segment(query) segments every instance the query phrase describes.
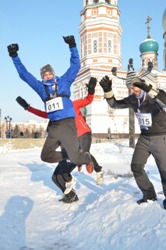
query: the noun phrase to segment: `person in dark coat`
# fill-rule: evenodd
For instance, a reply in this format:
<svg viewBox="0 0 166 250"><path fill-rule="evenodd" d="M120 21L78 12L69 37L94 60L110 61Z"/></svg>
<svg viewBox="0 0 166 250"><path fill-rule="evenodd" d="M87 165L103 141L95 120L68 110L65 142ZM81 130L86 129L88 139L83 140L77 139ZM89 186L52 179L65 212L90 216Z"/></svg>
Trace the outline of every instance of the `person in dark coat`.
<svg viewBox="0 0 166 250"><path fill-rule="evenodd" d="M93 169L93 164L89 152L82 152L79 148L79 143L76 130L75 121L75 115L74 108L72 102L70 98L71 94L70 88L76 77L80 69L80 60L74 36L66 36L68 37L63 37L65 42L69 45L71 55L70 60L70 66L66 72L60 77L56 76L54 71L50 64L47 64L40 69L42 81L37 80L32 74L28 72L18 56L18 52L19 48L18 44L12 44L7 47L10 56L21 79L29 85L40 97L44 103L45 110L47 113L49 119L48 134L41 153L41 159L45 162L53 163L60 162L69 158L72 163L77 165L88 164ZM66 150L63 151L57 151L60 145ZM71 199L77 199L76 194L73 193ZM72 178L70 181L72 182Z"/></svg>
<svg viewBox="0 0 166 250"><path fill-rule="evenodd" d="M101 79L100 84L103 89L106 100L110 107L115 109L132 108L134 111L139 123L141 132L136 145L133 155L131 163L131 169L133 173L134 177L139 188L143 192L143 197L136 202L139 204L146 202L150 200L154 201L158 199L153 185L144 169L147 161L150 155L153 155L161 177L161 181L163 189L163 192L166 198L166 162L165 158L166 152L166 114L164 108L159 104L161 101L164 107L166 104L166 94L162 89L155 90L151 85L147 85L145 81L137 76L133 76L128 82L127 80L127 85L130 89L131 95L125 98L120 100L116 100L112 90L112 79L111 81L107 75ZM166 199L163 200L163 205L166 210Z"/></svg>

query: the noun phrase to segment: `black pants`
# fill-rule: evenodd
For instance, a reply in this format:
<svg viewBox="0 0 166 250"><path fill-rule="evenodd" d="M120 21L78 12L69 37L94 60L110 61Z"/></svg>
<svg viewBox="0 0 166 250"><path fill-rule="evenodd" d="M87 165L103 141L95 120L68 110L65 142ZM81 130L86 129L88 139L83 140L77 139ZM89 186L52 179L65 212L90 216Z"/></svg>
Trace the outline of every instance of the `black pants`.
<svg viewBox="0 0 166 250"><path fill-rule="evenodd" d="M65 182L71 181L72 177L71 173L73 170L77 165L72 163L69 163L65 160L64 160L60 162L56 168L52 176L52 179L55 184L64 192L65 188ZM92 137L90 132L79 137L80 149L84 152L89 152L91 144ZM97 162L95 158L91 154L91 158L94 164L94 168L96 172L97 172L101 171L101 167L102 168ZM64 150L63 148L62 151Z"/></svg>
<svg viewBox="0 0 166 250"><path fill-rule="evenodd" d="M54 171L53 176L52 174L52 179L53 181L61 190L63 193L65 190L65 182L67 182L71 181L72 177L72 175L70 174L72 171L76 166L75 164L69 163L65 160L64 160L59 163Z"/></svg>
<svg viewBox="0 0 166 250"><path fill-rule="evenodd" d="M146 163L149 156L152 154L154 158L159 171L161 177L161 181L163 189L164 194L166 197L166 135L152 136L146 136L140 135L140 136L136 145L132 159L131 165L131 169L134 175L137 184L140 189L143 193L144 198L152 198L156 197L156 195L153 184L152 184L147 175L144 169Z"/></svg>
<svg viewBox="0 0 166 250"><path fill-rule="evenodd" d="M75 122L74 118L68 118L61 120L57 121L49 122L48 129L48 135L44 144L41 154L41 159L46 162L53 163L60 162L63 160L68 158L71 162L77 165L88 164L90 161L90 157L88 153L85 153L81 151L79 147L79 143L76 130ZM61 144L61 147L65 149L65 151L56 151L56 150Z"/></svg>
<svg viewBox="0 0 166 250"><path fill-rule="evenodd" d="M80 147L83 152L89 152L90 150L92 139L92 137L91 132L89 132L84 134L78 138L79 140ZM99 165L96 160L94 156L91 153L90 156L91 154L91 159L94 165L94 170L97 172L101 171L101 168L103 167L99 166Z"/></svg>

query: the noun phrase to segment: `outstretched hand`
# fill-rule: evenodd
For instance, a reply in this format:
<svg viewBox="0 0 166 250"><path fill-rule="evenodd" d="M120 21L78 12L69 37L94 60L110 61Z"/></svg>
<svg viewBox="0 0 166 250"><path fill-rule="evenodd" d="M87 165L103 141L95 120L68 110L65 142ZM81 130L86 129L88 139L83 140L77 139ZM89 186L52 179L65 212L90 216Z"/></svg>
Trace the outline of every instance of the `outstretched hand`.
<svg viewBox="0 0 166 250"><path fill-rule="evenodd" d="M88 84L86 84L86 85L88 89L88 93L90 94L94 94L95 92L95 88L97 83L97 79L93 77L91 77Z"/></svg>
<svg viewBox="0 0 166 250"><path fill-rule="evenodd" d="M30 105L30 104L27 103L22 97L18 96L16 99L17 103L18 102L26 111Z"/></svg>
<svg viewBox="0 0 166 250"><path fill-rule="evenodd" d="M69 44L69 46L70 48L75 47L76 47L76 44L75 39L73 35L71 35L69 36L63 37L63 38L65 42L65 43Z"/></svg>
<svg viewBox="0 0 166 250"><path fill-rule="evenodd" d="M9 54L10 57L14 57L18 56L17 52L19 49L19 48L18 44L12 44L8 46L7 47Z"/></svg>
<svg viewBox="0 0 166 250"><path fill-rule="evenodd" d="M104 92L108 92L112 90L112 79L111 81L107 75L103 77L99 83L101 87L102 87Z"/></svg>
<svg viewBox="0 0 166 250"><path fill-rule="evenodd" d="M152 85L148 85L144 82L146 81L138 77L134 77L131 81L131 85L135 87L137 87L148 93L152 88Z"/></svg>

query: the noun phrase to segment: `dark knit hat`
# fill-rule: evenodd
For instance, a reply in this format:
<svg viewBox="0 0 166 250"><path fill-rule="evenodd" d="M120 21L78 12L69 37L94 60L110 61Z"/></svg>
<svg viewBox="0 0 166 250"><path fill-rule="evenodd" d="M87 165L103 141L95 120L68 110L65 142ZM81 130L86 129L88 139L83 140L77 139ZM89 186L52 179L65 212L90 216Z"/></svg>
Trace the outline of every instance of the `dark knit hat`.
<svg viewBox="0 0 166 250"><path fill-rule="evenodd" d="M44 74L47 72L49 72L53 74L54 76L55 74L55 73L53 69L50 64L48 64L44 66L40 69L41 78L43 79Z"/></svg>
<svg viewBox="0 0 166 250"><path fill-rule="evenodd" d="M126 80L126 85L129 89L131 86L131 80L136 77L137 77L137 75L135 71L130 71L127 73Z"/></svg>

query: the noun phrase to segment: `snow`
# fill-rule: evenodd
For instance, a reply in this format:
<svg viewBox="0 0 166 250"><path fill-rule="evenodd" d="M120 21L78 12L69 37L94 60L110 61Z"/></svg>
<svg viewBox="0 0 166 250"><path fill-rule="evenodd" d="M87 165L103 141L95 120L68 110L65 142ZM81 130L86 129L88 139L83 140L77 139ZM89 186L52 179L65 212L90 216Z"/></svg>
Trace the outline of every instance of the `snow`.
<svg viewBox="0 0 166 250"><path fill-rule="evenodd" d="M76 168L72 173L77 180L76 189L79 201L71 204L65 204L58 201L62 196L61 192L54 184L51 179L52 174L56 165L42 162L40 158L41 148L36 148L25 150L14 150L8 145L0 148L0 189L1 193L0 206L0 250L64 250L68 249L77 250L150 250L165 250L166 240L165 234L166 230L166 212L163 208L162 202L164 198L159 174L154 159L150 156L146 165L146 169L158 195L158 201L139 205L135 201L143 197L135 182L130 170L130 165L133 149L128 147L128 141L125 140L102 143L92 144L91 148L91 152L96 158L104 170L104 182L101 186L96 185L96 173L88 174L83 166L82 172L78 172Z"/></svg>

